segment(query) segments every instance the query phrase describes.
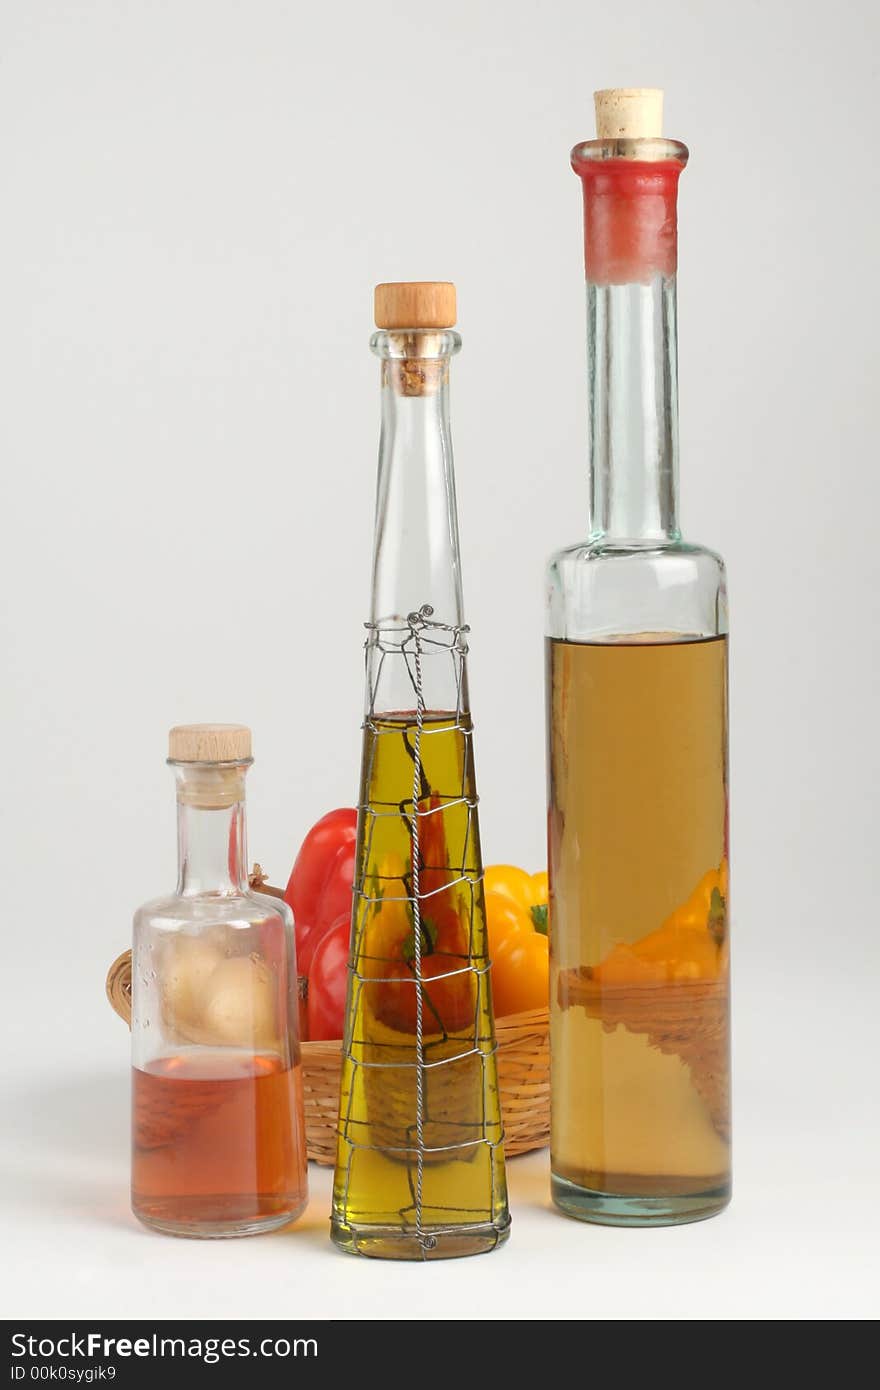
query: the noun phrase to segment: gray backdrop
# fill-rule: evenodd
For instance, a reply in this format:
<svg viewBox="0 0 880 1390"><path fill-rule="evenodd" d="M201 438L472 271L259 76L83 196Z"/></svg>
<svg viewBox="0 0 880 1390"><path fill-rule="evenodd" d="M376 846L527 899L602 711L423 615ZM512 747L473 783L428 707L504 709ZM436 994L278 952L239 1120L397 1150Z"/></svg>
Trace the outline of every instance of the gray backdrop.
<svg viewBox="0 0 880 1390"><path fill-rule="evenodd" d="M125 1034L101 998L105 966L127 943L131 908L173 882L175 801L163 749L171 722L238 719L253 725L257 760L250 782L250 851L282 882L310 821L356 795L378 418L378 367L368 353L372 285L379 279L455 279L465 347L454 368L452 396L485 859L544 864L542 576L546 554L585 533L586 394L580 188L567 163L570 145L593 134L592 89L621 83L666 87L666 131L692 148L680 195L681 514L687 534L724 552L731 570L733 867L736 956L737 1195L730 1215L702 1230L646 1236L586 1231L547 1214L544 1159L517 1178L514 1240L486 1285L489 1311L681 1315L863 1313L875 1243L866 1226L876 1164L877 772L876 150L877 10L873 4L581 4L305 5L227 0L6 0L0 18L0 452L6 485L3 567L6 1077L18 1120L6 1133L4 1192L18 1232L10 1312L118 1312L146 1277L158 1311L235 1312L234 1289L272 1286L266 1312L292 1311L281 1243L238 1245L207 1266L200 1247L135 1237L126 1212ZM413 1280L398 1269L370 1277L324 1253L326 1193L318 1177L303 1308L320 1313L368 1306L447 1314L437 1289L458 1290L465 1313L488 1275L482 1261Z"/></svg>

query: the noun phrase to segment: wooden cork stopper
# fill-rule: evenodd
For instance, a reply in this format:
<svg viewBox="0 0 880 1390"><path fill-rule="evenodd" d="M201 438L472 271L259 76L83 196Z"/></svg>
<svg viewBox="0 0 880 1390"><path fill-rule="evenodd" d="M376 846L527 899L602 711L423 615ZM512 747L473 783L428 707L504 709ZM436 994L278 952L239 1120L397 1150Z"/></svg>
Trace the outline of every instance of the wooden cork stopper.
<svg viewBox="0 0 880 1390"><path fill-rule="evenodd" d="M181 763L198 763L207 764L251 761L252 756L252 738L250 728L237 724L197 724L172 728L169 733L169 761Z"/></svg>
<svg viewBox="0 0 880 1390"><path fill-rule="evenodd" d="M656 139L662 137L663 109L663 90L654 88L602 89L594 93L597 139Z"/></svg>
<svg viewBox="0 0 880 1390"><path fill-rule="evenodd" d="M375 287L374 298L375 323L378 328L395 330L408 329L449 329L456 323L456 292L454 284L447 282L400 282L379 284Z"/></svg>

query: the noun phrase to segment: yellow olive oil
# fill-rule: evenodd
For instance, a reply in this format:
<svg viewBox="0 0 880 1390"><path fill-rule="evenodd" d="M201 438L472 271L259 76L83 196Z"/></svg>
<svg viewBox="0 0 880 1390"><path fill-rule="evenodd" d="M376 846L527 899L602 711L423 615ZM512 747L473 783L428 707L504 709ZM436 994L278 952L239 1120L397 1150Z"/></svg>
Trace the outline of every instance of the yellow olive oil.
<svg viewBox="0 0 880 1390"><path fill-rule="evenodd" d="M505 1237L508 1223L500 1109L489 987L487 947L471 732L467 717L428 712L419 727L414 714L372 717L365 724L352 948L332 1224L335 1241L348 1249L389 1258L427 1258L488 1250ZM413 810L418 830L414 855Z"/></svg>
<svg viewBox="0 0 880 1390"><path fill-rule="evenodd" d="M729 1187L729 1067L727 829L727 638L666 640L662 637L589 643L549 640L549 846L551 949L552 1164L555 1195L563 1207L586 1191L600 1220L604 1196L615 1219L626 1220L626 1199L633 1198L633 1218L643 1225L656 1199L658 1214L667 1216L679 1197L691 1215L710 1214L726 1201Z"/></svg>

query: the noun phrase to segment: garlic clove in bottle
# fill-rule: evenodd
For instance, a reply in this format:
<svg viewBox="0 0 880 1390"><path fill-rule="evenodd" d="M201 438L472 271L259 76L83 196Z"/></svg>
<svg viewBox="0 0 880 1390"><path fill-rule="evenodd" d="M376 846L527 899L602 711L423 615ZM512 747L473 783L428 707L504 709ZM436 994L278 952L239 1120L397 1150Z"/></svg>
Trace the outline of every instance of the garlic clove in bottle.
<svg viewBox="0 0 880 1390"><path fill-rule="evenodd" d="M223 960L223 956L215 945L199 937L181 936L172 937L167 944L167 954L163 975L163 1012L167 1024L195 1024L203 1010L210 978Z"/></svg>
<svg viewBox="0 0 880 1390"><path fill-rule="evenodd" d="M202 1016L203 1028L215 1044L264 1049L277 1045L277 1032L271 976L265 964L250 957L234 957L220 962L210 977Z"/></svg>

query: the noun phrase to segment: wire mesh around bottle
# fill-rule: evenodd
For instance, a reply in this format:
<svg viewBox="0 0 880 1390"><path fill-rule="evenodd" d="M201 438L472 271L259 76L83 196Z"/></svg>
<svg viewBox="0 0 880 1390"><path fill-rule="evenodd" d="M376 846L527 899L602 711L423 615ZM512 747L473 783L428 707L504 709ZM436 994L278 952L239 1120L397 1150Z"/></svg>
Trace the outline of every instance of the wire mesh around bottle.
<svg viewBox="0 0 880 1390"><path fill-rule="evenodd" d="M344 1053L335 1208L338 1219L357 1225L364 1221L365 1201L359 1171L376 1152L407 1171L404 1199L393 1211L377 1209L376 1216L415 1236L427 1258L439 1235L498 1223L499 1239L507 1221L495 1037L491 1014L471 722L466 706L466 627L436 622L427 604L400 624L368 624L364 767L348 1017ZM383 713L383 690L387 683L400 690L399 670L390 682L388 662L403 666L414 709ZM435 667L435 686L454 695L454 710L439 710L426 704L425 665L436 658L453 669ZM469 1165L468 1180L444 1183L442 1165ZM409 952L399 950L404 925ZM410 853L407 866L398 850L405 845Z"/></svg>

